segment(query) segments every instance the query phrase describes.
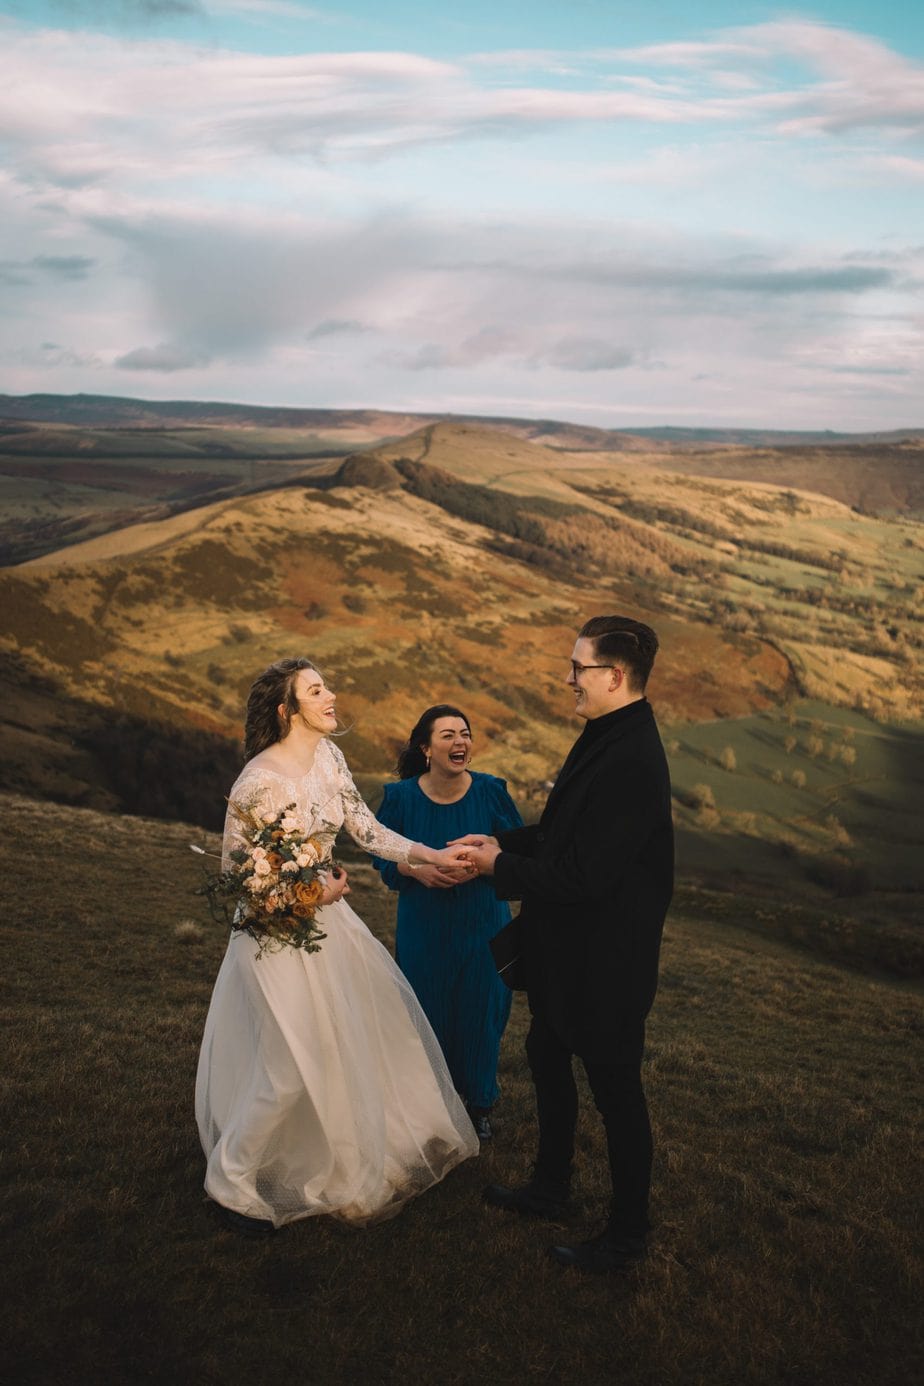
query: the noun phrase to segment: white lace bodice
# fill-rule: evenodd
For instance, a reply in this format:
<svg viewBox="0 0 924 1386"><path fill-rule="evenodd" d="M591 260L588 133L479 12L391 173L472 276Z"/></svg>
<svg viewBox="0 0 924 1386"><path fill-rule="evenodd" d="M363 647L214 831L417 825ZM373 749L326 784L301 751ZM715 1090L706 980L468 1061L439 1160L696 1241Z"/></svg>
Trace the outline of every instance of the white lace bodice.
<svg viewBox="0 0 924 1386"><path fill-rule="evenodd" d="M262 766L246 766L232 787L229 798L240 804L255 804L261 812L276 814L292 803L302 831L320 840L322 859L330 855L338 831L344 826L355 842L366 851L389 861L406 861L414 843L380 824L371 812L357 789L339 747L325 738L318 745L313 766L307 775L297 778L288 777ZM247 845L237 816L229 808L225 823L222 869L230 868L230 851Z"/></svg>

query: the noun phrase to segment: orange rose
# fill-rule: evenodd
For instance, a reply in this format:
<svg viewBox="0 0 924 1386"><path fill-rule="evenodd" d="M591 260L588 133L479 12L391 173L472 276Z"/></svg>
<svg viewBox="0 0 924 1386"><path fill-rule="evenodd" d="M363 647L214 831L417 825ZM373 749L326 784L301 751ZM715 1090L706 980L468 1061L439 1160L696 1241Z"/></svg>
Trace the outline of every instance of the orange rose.
<svg viewBox="0 0 924 1386"><path fill-rule="evenodd" d="M315 907L320 900L323 893L323 886L320 880L316 878L310 882L296 882L291 889L297 904L310 908Z"/></svg>
<svg viewBox="0 0 924 1386"><path fill-rule="evenodd" d="M273 871L277 871L281 868L284 859L277 853L272 851L267 853L266 860Z"/></svg>

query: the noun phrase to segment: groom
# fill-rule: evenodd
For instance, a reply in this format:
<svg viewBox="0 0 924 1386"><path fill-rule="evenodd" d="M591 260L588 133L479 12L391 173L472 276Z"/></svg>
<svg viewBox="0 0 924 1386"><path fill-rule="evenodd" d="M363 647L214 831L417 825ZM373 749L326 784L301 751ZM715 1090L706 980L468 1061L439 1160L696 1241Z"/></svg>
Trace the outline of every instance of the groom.
<svg viewBox="0 0 924 1386"><path fill-rule="evenodd" d="M571 1059L580 1057L605 1128L612 1185L612 1202L605 1231L580 1245L551 1247L551 1255L563 1264L598 1273L623 1270L645 1256L652 1157L651 1131L641 1077L645 1022L655 994L661 933L673 885L673 843L670 782L665 756L645 689L659 643L649 626L618 615L587 620L577 636L567 680L584 728L568 755L537 824L504 833L499 839L469 836L469 858L481 874L492 875L499 899L521 899L521 937L531 1024L525 1047L536 1091L539 1131L537 1159L531 1179L522 1187L488 1186L485 1201L515 1213L555 1219L564 1210L570 1190L578 1100Z"/></svg>

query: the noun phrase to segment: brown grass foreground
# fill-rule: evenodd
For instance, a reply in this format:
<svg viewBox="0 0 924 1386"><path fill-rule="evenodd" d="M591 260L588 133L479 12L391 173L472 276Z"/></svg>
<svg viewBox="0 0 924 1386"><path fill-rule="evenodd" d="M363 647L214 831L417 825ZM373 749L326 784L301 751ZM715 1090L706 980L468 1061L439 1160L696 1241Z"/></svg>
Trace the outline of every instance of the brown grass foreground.
<svg viewBox="0 0 924 1386"><path fill-rule="evenodd" d="M267 1243L250 1244L218 1228L201 1191L203 1167L191 1114L197 1045L224 939L192 895L199 869L186 844L199 835L179 824L123 819L9 797L0 799L0 854L10 902L4 918L7 1056L2 1085L5 1137L3 1336L6 1381L25 1383L421 1383L728 1383L905 1383L915 1378L914 1329L921 1298L913 1228L914 1035L921 998L907 983L865 977L727 924L672 915L665 940L662 987L650 1027L648 1084L657 1138L655 1233L648 1263L625 1279L584 1279L549 1262L546 1244L582 1235L605 1197L601 1138L584 1094L576 1218L566 1226L525 1225L480 1205L480 1188L491 1179L519 1179L528 1169L533 1133L531 1094L521 1050L526 1014L519 998L505 1044L496 1144L388 1224L358 1233L321 1218L298 1224ZM367 868L355 869L353 902L380 937L390 935L391 905Z"/></svg>

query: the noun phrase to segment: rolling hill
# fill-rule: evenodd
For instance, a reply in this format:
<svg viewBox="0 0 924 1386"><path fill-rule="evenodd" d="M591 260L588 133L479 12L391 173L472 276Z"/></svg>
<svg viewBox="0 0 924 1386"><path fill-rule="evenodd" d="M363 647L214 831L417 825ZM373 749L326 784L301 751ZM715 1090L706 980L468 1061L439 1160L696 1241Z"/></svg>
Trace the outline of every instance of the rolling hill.
<svg viewBox="0 0 924 1386"><path fill-rule="evenodd" d="M413 435L444 422L443 417L374 410L287 409L186 401L158 402L91 396L0 396L0 564L20 562L108 530L181 512L210 500L257 491L327 469L331 460ZM462 435L469 426L560 453L563 466L607 466L631 459L637 466L730 480L758 481L825 494L870 514L920 515L924 506L922 467L924 430L871 435L790 434L768 431L647 429L616 431L552 420L471 418L448 420Z"/></svg>
<svg viewBox="0 0 924 1386"><path fill-rule="evenodd" d="M576 731L563 678L575 628L591 612L626 609L657 626L663 649L649 690L671 748L684 868L708 890L747 878L757 890L837 898L858 917L883 903L898 917L921 882L920 755L924 531L913 513L873 515L816 490L766 479L755 456L753 478L733 480L680 468L675 450L599 452L542 443L507 426L445 419L368 446L309 456L309 444L276 426L261 435L263 462L247 461L247 428L219 438L205 426L131 433L139 454L130 458L108 428L76 429L93 466L150 478L152 507L142 522L111 528L2 571L0 751L3 787L75 804L216 823L235 767L243 697L255 672L280 654L307 653L335 680L345 721L344 750L370 794L388 774L398 745L424 704L449 698L467 709L475 722L479 767L504 775L527 805L536 805ZM158 489L168 455L178 469L254 467L215 498L167 505ZM57 495L53 469L63 457L59 425L44 454L21 453ZM273 444L281 470L267 486Z"/></svg>

